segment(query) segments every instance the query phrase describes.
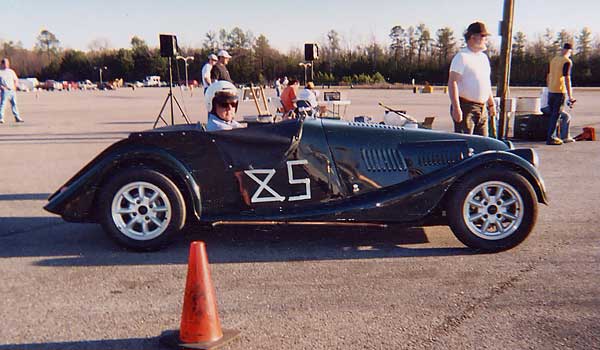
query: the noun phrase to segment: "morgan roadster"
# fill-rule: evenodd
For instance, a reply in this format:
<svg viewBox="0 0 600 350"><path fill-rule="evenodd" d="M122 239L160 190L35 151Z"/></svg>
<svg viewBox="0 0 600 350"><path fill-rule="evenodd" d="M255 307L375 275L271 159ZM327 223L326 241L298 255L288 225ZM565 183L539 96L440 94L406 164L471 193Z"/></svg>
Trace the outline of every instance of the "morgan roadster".
<svg viewBox="0 0 600 350"><path fill-rule="evenodd" d="M100 223L108 235L125 247L136 250L157 250L170 243L187 224L314 224L319 223L349 225L396 224L410 226L448 225L459 240L467 246L486 251L499 251L512 248L526 239L536 223L538 202L547 204L545 187L537 168L537 153L531 149L514 149L511 143L490 138L378 124L306 118L224 131L206 132L200 124L170 126L132 134L106 149L51 195L45 209L61 216L65 221Z"/></svg>

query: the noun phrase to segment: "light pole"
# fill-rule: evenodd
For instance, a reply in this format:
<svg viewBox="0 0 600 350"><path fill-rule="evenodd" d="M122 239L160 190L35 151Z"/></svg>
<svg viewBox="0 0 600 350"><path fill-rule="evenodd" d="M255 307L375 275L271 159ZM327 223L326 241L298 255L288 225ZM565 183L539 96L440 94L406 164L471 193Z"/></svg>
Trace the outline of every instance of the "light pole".
<svg viewBox="0 0 600 350"><path fill-rule="evenodd" d="M106 70L107 68L106 66L103 66L99 67L93 67L99 71L99 79L100 83L99 84L99 88L102 89L102 74L103 70Z"/></svg>
<svg viewBox="0 0 600 350"><path fill-rule="evenodd" d="M184 61L185 65L185 73L186 83L186 87L189 91L188 74L188 60L194 60L194 57L192 56L182 57L184 56L176 56L176 59L180 59Z"/></svg>
<svg viewBox="0 0 600 350"><path fill-rule="evenodd" d="M304 85L308 84L307 83L307 69L308 67L312 67L312 63L306 62L300 62L299 65L300 66L304 68Z"/></svg>

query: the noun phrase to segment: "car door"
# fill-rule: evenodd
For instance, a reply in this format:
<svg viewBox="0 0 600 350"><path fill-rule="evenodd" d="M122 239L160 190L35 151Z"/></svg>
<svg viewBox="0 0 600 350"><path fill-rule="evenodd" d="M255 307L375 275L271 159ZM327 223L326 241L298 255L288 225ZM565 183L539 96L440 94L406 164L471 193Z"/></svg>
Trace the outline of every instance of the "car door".
<svg viewBox="0 0 600 350"><path fill-rule="evenodd" d="M304 130L302 121L294 120L274 124L258 125L236 130L207 133L214 141L225 166L225 177L235 177L237 198L223 198L230 203L224 210L230 220L247 220L301 218L306 209L332 200L335 196L339 196L339 186L335 184L338 176L332 173L332 161L319 123L309 122L310 126Z"/></svg>

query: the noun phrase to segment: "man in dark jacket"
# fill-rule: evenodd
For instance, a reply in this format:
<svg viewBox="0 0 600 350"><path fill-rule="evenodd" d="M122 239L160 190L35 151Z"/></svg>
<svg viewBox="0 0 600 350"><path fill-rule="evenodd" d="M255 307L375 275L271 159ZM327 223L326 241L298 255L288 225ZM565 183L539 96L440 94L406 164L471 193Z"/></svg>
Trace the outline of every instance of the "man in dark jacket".
<svg viewBox="0 0 600 350"><path fill-rule="evenodd" d="M230 76L229 72L226 67L228 63L232 56L228 52L224 50L220 50L217 55L218 57L218 61L213 67L211 71L211 81L215 82L220 80L224 80L233 83L233 81Z"/></svg>

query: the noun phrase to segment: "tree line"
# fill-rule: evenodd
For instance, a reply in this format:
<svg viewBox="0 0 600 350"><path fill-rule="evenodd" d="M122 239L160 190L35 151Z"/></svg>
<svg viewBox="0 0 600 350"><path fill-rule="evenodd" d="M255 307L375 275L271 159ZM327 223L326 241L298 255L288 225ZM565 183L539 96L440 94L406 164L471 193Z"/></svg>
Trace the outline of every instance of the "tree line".
<svg viewBox="0 0 600 350"><path fill-rule="evenodd" d="M319 44L321 56L314 63L314 79L317 83L334 84L410 83L414 79L418 83L446 84L450 62L454 55L465 43L461 35L456 35L450 28L444 27L432 32L424 23L414 27L395 26L390 30L388 43L384 45L373 39L367 44L350 45L335 29L327 32ZM11 58L12 65L21 77L36 77L42 81L47 79L75 81L89 79L93 81L97 80L99 68L103 68L103 75L106 80L120 78L129 81L143 80L147 75L160 75L165 81L168 77L167 59L160 56L159 48L151 47L140 37L132 37L129 48L110 49L104 40L93 40L88 51L63 49L57 36L48 30L42 30L38 36L34 48L28 49L18 42L0 40L0 55ZM200 80L201 69L208 55L222 49L227 49L233 58L227 66L236 83L254 83L267 84L277 78L285 76L303 79L305 69L298 65L305 59L302 48L292 49L284 53L272 47L264 34L256 36L250 31L236 27L229 31L225 29L207 32L201 48L180 47L181 56L194 56L194 61L188 61L189 79ZM587 27L574 34L564 30L555 33L550 29L534 40L528 40L524 33L519 31L514 34L512 52L511 85L544 85L548 61L560 51L561 45L566 42L572 42L575 48L573 78L574 86L591 86L600 82L600 45ZM492 67L492 81L496 81L500 58L499 51L494 42L490 44L487 51ZM183 62L175 59L173 67L174 80L183 80L185 76Z"/></svg>

